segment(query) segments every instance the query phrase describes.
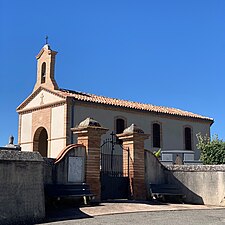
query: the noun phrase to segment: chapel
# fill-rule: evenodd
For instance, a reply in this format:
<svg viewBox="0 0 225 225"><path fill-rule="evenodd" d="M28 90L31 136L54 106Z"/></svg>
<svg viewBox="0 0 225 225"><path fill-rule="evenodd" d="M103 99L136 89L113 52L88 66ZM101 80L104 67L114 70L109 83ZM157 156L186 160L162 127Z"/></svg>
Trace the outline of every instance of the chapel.
<svg viewBox="0 0 225 225"><path fill-rule="evenodd" d="M185 151L193 151L194 159L199 159L200 153L196 146L197 142L196 134L201 133L201 134L210 136L210 127L213 123L214 119L197 114L179 109L123 100L86 93L60 88L55 79L55 61L57 52L51 49L50 44L45 44L36 57L37 61L37 78L32 93L18 106L17 110L19 118L18 141L22 151L38 151L44 157L56 158L60 151L68 145L76 142L76 137L70 129L76 127L79 123L87 118L93 118L97 121L104 127L110 129L104 137L105 139L113 131L117 134L122 133L130 124L135 124L142 129L144 133L149 134L149 139L145 141L145 148L151 151L172 151L176 150Z"/></svg>

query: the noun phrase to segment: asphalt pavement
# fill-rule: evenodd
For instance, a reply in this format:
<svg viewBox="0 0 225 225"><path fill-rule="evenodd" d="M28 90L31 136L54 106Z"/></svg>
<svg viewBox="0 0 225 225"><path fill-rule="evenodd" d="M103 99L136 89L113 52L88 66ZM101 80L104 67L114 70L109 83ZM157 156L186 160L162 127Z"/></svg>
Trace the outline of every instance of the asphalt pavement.
<svg viewBox="0 0 225 225"><path fill-rule="evenodd" d="M60 206L49 211L48 212L45 222L41 223L43 225L77 225L75 224L84 225L95 225L99 224L110 225L129 225L133 224L144 225L199 225L225 225L225 207L219 207L200 205L178 204L165 204L153 202L132 202L113 202L101 203L101 205L80 207L71 205L64 206Z"/></svg>
<svg viewBox="0 0 225 225"><path fill-rule="evenodd" d="M140 212L120 214L98 216L91 218L77 219L67 220L50 223L45 223L43 224L60 225L77 225L75 224L84 225L126 225L136 224L141 225L202 225L200 224L207 225L225 225L225 209L219 209L215 210L196 210L168 211L146 212Z"/></svg>

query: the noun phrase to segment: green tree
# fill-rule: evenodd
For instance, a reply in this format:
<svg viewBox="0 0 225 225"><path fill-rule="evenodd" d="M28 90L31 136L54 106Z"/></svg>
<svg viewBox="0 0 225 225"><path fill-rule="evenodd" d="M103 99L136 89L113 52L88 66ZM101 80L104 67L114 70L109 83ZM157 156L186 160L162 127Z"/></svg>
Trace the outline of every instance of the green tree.
<svg viewBox="0 0 225 225"><path fill-rule="evenodd" d="M206 136L202 136L201 134L197 134L198 143L197 146L201 151L201 154L200 159L203 163L204 164L225 164L225 142L222 140L218 138L218 135L214 135L212 138L212 140L210 140L210 137Z"/></svg>

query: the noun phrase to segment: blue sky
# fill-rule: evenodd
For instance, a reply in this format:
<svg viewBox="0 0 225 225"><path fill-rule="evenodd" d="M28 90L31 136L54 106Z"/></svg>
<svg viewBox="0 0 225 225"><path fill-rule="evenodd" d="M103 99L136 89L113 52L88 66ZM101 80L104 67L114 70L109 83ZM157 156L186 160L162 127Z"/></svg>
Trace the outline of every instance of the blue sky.
<svg viewBox="0 0 225 225"><path fill-rule="evenodd" d="M44 44L46 35L48 35L51 48L59 52L56 61L56 80L60 87L117 98L183 109L214 118L215 122L211 128L211 134L218 134L220 138L225 139L225 96L224 92L225 72L225 0L219 0L169 0L142 0L138 1L128 0L88 0L47 1L13 0L0 0L0 62L1 67L0 80L1 84L0 93L0 146L7 144L9 135L13 134L17 140L18 116L15 109L32 91L36 78L36 56Z"/></svg>

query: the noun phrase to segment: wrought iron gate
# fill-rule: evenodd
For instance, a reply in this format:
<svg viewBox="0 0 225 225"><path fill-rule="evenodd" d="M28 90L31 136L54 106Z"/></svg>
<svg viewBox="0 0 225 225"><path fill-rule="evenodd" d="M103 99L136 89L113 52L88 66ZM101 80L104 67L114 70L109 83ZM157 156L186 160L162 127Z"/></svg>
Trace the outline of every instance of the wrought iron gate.
<svg viewBox="0 0 225 225"><path fill-rule="evenodd" d="M129 171L130 157L129 148L127 149L123 148L119 141L113 132L110 134L111 138L105 140L102 145L101 148L101 196L102 200L113 199L128 199L130 194L129 191Z"/></svg>

